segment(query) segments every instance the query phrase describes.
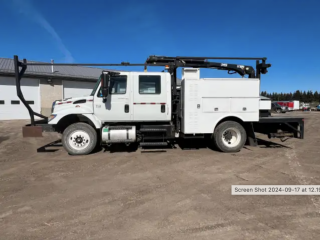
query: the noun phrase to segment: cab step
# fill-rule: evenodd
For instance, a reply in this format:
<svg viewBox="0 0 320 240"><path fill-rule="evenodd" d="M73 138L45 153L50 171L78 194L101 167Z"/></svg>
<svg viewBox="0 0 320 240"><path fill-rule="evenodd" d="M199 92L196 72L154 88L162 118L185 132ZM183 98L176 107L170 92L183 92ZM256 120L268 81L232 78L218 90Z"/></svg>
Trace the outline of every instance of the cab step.
<svg viewBox="0 0 320 240"><path fill-rule="evenodd" d="M168 143L166 142L140 142L140 146L142 147L149 146L153 147L154 146L168 146Z"/></svg>
<svg viewBox="0 0 320 240"><path fill-rule="evenodd" d="M141 131L139 132L166 132L167 130L168 129L164 129L150 128L144 128L139 130Z"/></svg>
<svg viewBox="0 0 320 240"><path fill-rule="evenodd" d="M109 128L108 126L109 130L128 130L132 129L132 126L109 126Z"/></svg>

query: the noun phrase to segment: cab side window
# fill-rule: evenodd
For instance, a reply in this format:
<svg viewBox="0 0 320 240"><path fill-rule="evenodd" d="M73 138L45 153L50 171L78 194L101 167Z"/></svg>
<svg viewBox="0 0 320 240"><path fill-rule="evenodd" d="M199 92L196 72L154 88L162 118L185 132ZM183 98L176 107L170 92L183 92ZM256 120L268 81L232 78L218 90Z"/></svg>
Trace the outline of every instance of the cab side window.
<svg viewBox="0 0 320 240"><path fill-rule="evenodd" d="M127 82L127 76L118 76L120 77L115 77L111 78L110 85L109 94L126 94Z"/></svg>
<svg viewBox="0 0 320 240"><path fill-rule="evenodd" d="M139 94L161 94L161 76L155 75L140 75L139 78Z"/></svg>
<svg viewBox="0 0 320 240"><path fill-rule="evenodd" d="M127 86L127 76L125 75L119 75L121 76L112 77L110 80L110 85L109 94L126 94ZM102 97L101 86L98 92L98 97Z"/></svg>

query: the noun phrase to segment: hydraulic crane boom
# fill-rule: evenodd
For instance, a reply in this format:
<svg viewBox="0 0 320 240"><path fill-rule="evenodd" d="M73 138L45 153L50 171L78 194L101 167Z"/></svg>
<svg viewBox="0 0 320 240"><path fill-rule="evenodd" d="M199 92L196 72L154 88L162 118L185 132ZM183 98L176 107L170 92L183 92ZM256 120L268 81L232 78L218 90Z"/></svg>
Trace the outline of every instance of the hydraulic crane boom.
<svg viewBox="0 0 320 240"><path fill-rule="evenodd" d="M257 58L225 57L186 57L180 56L176 57L158 56L152 55L154 56L149 56L145 63L151 64L155 64L155 65L163 63L176 67L185 67L208 68L212 68L220 70L234 71L238 73L242 76L247 74L250 78L259 77L258 73L263 73L263 74L267 73L267 68L271 67L271 64L267 64L266 61L267 58ZM230 60L256 60L256 72L252 66L243 65L239 64L230 64L217 62L213 62L207 61L211 59ZM262 61L260 64L260 60Z"/></svg>

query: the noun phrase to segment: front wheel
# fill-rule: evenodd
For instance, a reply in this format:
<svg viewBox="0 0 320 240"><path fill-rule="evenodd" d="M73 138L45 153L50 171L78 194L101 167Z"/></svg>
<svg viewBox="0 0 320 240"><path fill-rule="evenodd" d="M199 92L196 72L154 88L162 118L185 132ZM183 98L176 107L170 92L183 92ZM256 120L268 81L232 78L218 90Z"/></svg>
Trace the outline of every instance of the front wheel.
<svg viewBox="0 0 320 240"><path fill-rule="evenodd" d="M246 141L247 135L245 130L243 126L237 122L231 121L225 121L218 125L215 130L213 135L213 139L215 144L220 151L229 153L232 152L236 152L240 151L243 147Z"/></svg>
<svg viewBox="0 0 320 240"><path fill-rule="evenodd" d="M89 124L83 123L74 123L67 127L63 133L62 139L62 143L67 152L71 155L86 155L92 152L93 151L97 144L97 133L95 129L91 126Z"/></svg>

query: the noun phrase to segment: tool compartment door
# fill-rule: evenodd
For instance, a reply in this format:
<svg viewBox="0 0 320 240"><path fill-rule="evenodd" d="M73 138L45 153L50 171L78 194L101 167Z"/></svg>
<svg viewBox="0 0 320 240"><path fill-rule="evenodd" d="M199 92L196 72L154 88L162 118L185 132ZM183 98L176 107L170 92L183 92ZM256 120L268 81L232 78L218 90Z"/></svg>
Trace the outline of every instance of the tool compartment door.
<svg viewBox="0 0 320 240"><path fill-rule="evenodd" d="M168 73L158 73L147 72L143 73L135 73L134 79L133 96L134 121L165 121L170 120L171 116L170 106L170 102L171 97L170 92L170 86L168 78L170 77Z"/></svg>

